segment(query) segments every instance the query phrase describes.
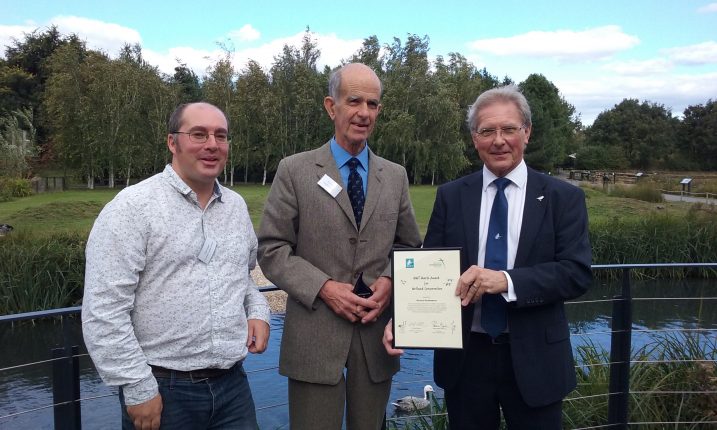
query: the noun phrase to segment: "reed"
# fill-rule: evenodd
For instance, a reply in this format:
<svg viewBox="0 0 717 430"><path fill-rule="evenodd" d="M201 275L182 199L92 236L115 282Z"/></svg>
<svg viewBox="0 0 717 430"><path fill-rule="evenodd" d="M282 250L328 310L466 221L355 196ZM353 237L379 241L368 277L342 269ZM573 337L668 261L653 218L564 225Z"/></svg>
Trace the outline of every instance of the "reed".
<svg viewBox="0 0 717 430"><path fill-rule="evenodd" d="M693 210L682 216L665 213L650 214L640 217L616 217L610 220L600 220L590 224L590 237L593 254L593 262L597 264L623 264L689 262L717 262L717 224L709 217L704 216ZM678 269L653 269L632 271L635 278L654 278L659 276L679 279L692 276L711 277L717 276L717 271L709 269L676 268ZM616 271L598 271L595 275L613 278L620 274Z"/></svg>
<svg viewBox="0 0 717 430"><path fill-rule="evenodd" d="M652 181L642 180L634 185L615 185L609 192L610 196L630 198L650 202L661 202L664 200L658 184Z"/></svg>
<svg viewBox="0 0 717 430"><path fill-rule="evenodd" d="M642 422L707 422L717 420L717 398L714 394L717 389L717 339L705 335L661 333L655 335L646 345L633 351L631 362L630 392L631 392L629 421L633 423ZM576 348L576 370L578 386L563 403L563 428L569 429L604 426L607 422L609 389L609 352L589 339ZM445 401L437 398L433 414L387 420L387 428L395 430L442 430L446 428ZM670 428L707 428L699 425L689 426L675 424ZM639 428L656 429L667 428L663 424Z"/></svg>
<svg viewBox="0 0 717 430"><path fill-rule="evenodd" d="M77 305L81 302L84 273L84 252L86 236L78 233L60 233L50 236L35 236L21 232L0 237L0 314L6 314L26 312Z"/></svg>

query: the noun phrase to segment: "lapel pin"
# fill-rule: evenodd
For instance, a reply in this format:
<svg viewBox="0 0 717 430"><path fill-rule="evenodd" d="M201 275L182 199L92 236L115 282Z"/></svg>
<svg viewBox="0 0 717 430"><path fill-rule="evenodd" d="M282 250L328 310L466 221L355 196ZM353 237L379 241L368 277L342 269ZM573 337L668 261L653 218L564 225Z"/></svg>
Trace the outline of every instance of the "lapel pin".
<svg viewBox="0 0 717 430"><path fill-rule="evenodd" d="M540 202L542 202L542 201L544 198L544 196L542 195L538 197L537 196L537 200Z"/></svg>

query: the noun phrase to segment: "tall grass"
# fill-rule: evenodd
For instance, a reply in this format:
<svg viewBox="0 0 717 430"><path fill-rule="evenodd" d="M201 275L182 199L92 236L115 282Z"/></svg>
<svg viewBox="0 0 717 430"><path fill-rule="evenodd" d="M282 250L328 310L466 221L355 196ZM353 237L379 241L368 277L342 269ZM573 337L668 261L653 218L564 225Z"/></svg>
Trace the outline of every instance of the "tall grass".
<svg viewBox="0 0 717 430"><path fill-rule="evenodd" d="M661 202L664 200L658 184L651 181L642 180L634 185L615 185L609 192L610 197L611 196L631 198L649 202Z"/></svg>
<svg viewBox="0 0 717 430"><path fill-rule="evenodd" d="M84 274L84 250L87 236L76 233L60 233L50 236L34 236L20 232L0 237L0 314L28 312L77 305L81 302Z"/></svg>
<svg viewBox="0 0 717 430"><path fill-rule="evenodd" d="M593 263L600 264L661 263L684 262L717 262L717 225L712 217L707 217L695 212L688 212L684 217L668 213L660 214L651 214L640 217L616 217L610 220L601 220L590 224L590 237L593 253ZM664 276L674 278L681 278L692 276L715 277L717 273L714 269L701 269L677 268L675 269L654 269L633 271L633 275L638 278ZM612 277L616 276L615 272L601 271L597 275Z"/></svg>
<svg viewBox="0 0 717 430"><path fill-rule="evenodd" d="M682 335L668 334L658 334L644 346L633 351L631 360L629 422L705 422L717 420L717 370L717 339L708 336L687 334ZM563 403L563 428L568 429L605 426L608 418L609 378L609 352L588 340L576 348L576 367L578 386ZM387 420L387 428L394 430L444 430L447 426L444 400L437 400L430 415L424 415ZM664 425L640 426L647 429L682 428L707 428L696 425L673 424L670 428Z"/></svg>

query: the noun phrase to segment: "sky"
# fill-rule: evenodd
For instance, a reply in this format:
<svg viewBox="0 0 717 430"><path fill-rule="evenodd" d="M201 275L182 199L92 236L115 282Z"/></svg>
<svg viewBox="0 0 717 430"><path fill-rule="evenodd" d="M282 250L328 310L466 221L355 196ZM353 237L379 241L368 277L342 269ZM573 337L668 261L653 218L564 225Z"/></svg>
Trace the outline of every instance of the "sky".
<svg viewBox="0 0 717 430"><path fill-rule="evenodd" d="M532 73L541 73L557 87L564 99L575 107L583 124L590 125L598 114L629 98L661 104L679 117L686 107L717 99L717 2L709 0L547 0L459 1L447 0L381 1L367 0L356 2L282 0L150 1L125 0L110 2L95 0L0 0L0 54L14 39L23 40L25 34L55 24L62 34L76 33L92 49L100 49L114 58L124 43L140 43L146 60L170 75L179 61L191 67L199 76L205 75L208 66L223 56L222 46L233 52L234 66L240 71L250 58L269 68L285 44L299 46L307 26L322 53L318 65L334 67L357 51L365 38L376 35L381 45L392 43L395 36L405 43L408 35L429 36L430 59L453 52L460 53L477 66L502 79L506 75L518 84Z"/></svg>

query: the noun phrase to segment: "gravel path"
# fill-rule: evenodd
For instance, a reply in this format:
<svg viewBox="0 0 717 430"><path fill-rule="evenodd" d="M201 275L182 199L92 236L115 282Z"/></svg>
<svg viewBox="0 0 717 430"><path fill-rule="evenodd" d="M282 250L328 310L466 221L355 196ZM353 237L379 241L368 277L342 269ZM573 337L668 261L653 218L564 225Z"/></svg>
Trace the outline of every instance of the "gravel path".
<svg viewBox="0 0 717 430"><path fill-rule="evenodd" d="M272 291L270 292L265 292L264 294L270 306L272 313L285 313L287 294L283 291ZM251 275L254 281L259 287L271 285L271 282L265 278L258 264L253 271L252 269Z"/></svg>

